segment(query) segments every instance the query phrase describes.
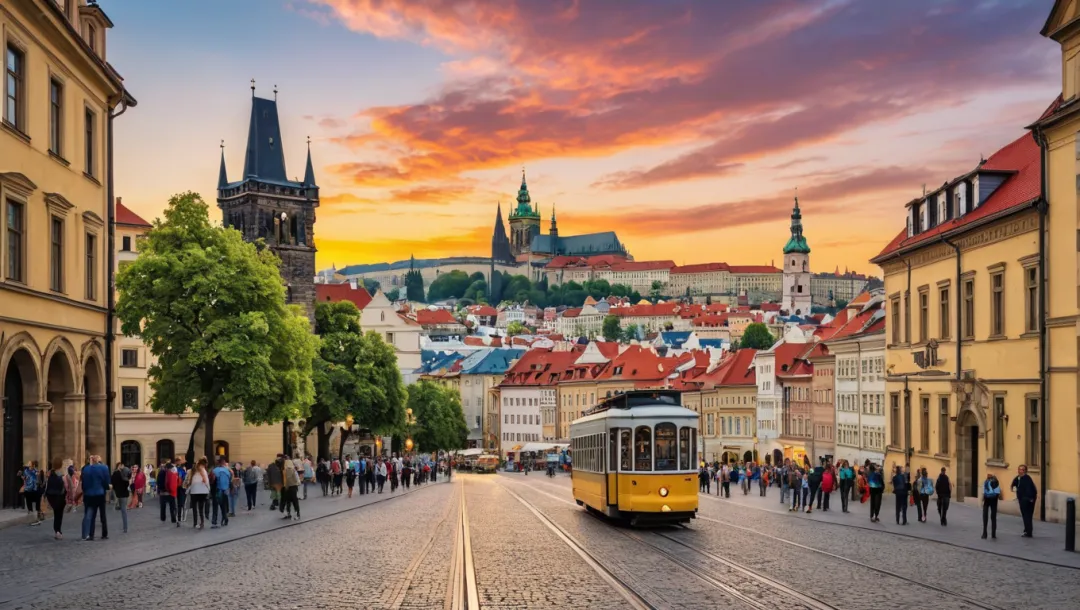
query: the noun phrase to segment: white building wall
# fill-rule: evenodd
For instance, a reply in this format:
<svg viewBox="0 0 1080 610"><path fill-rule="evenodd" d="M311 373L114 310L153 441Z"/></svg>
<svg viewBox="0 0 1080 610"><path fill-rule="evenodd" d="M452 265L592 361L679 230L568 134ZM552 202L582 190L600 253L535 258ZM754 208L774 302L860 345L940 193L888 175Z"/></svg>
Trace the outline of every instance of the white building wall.
<svg viewBox="0 0 1080 610"><path fill-rule="evenodd" d="M542 387L538 386L503 386L501 392L500 435L499 444L501 452L504 455L518 445L523 445L528 442L542 442L542 431L541 406L544 400Z"/></svg>
<svg viewBox="0 0 1080 610"><path fill-rule="evenodd" d="M837 363L835 382L836 432L836 459L847 459L854 464L861 464L868 460L881 465L884 459L884 449L886 441L886 417L887 407L884 365L884 333L879 333L856 342L831 344Z"/></svg>

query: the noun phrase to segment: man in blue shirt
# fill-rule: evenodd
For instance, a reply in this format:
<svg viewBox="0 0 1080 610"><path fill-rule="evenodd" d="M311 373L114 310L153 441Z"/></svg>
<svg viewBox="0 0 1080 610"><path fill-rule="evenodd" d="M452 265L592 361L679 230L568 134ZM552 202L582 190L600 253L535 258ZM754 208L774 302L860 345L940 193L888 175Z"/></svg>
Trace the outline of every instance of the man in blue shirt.
<svg viewBox="0 0 1080 610"><path fill-rule="evenodd" d="M212 529L218 528L218 513L220 508L221 514L221 527L228 526L229 499L229 495L232 477L232 473L225 456L219 456L217 466L212 470L213 482L213 492Z"/></svg>
<svg viewBox="0 0 1080 610"><path fill-rule="evenodd" d="M108 540L106 501L106 494L110 487L111 475L109 468L105 465L99 462L99 456L90 456L90 463L82 469L82 475L81 479L83 488L84 514L82 525L82 540L87 541L93 541L95 533L95 517L100 514L102 529L102 540Z"/></svg>

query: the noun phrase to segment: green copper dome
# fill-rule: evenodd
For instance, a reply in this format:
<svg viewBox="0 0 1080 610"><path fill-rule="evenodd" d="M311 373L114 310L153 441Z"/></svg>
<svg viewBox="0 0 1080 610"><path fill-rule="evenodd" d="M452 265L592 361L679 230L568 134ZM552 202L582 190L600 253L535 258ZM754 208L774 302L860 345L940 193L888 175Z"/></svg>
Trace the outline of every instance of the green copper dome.
<svg viewBox="0 0 1080 610"><path fill-rule="evenodd" d="M531 203L531 199L526 182L525 173L523 168L522 175L522 181L517 196L517 206L512 211L510 215L510 219L523 218L531 218L540 219L540 215L538 209L534 208Z"/></svg>
<svg viewBox="0 0 1080 610"><path fill-rule="evenodd" d="M802 233L801 214L797 197L796 197L793 211L791 217L791 235L783 250L784 254L798 253L805 254L810 254L810 248L805 238Z"/></svg>

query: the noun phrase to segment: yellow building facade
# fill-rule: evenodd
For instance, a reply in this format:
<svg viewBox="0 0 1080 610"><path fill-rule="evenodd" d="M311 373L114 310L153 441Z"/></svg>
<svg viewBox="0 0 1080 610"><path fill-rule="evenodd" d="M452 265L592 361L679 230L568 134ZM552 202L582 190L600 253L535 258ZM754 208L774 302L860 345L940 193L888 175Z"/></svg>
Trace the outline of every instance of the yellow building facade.
<svg viewBox="0 0 1080 610"><path fill-rule="evenodd" d="M1078 217L1077 176L1080 172L1077 133L1080 129L1080 4L1075 0L1056 0L1041 34L1061 44L1062 92L1060 104L1032 127L1042 145L1045 164L1045 190L1048 202L1045 229L1048 263L1046 267L1046 353L1049 359L1046 378L1047 414L1044 423L1048 471L1033 475L1045 500L1045 518L1050 519L1060 518L1064 511L1065 499L1080 492L1080 392L1077 372L1080 330L1077 314L1080 310L1080 296L1076 237L1080 222Z"/></svg>
<svg viewBox="0 0 1080 610"><path fill-rule="evenodd" d="M1062 517L1065 493L1076 493L1076 425L1075 252L1066 252L1064 235L1055 236L1041 217L1042 153L1036 138L1028 132L971 170L907 205L907 227L874 260L884 271L886 302L886 467L909 465L935 474L945 467L955 486L954 499L978 503L983 479L991 472L1007 485L1019 465L1026 463L1045 503L1048 520ZM1001 510L1019 512L1015 497L1007 496ZM1070 166L1068 180L1075 194L1075 170ZM1067 465L1055 459L1071 455ZM1042 405L1057 405L1048 413ZM1076 246L1072 234L1067 248Z"/></svg>
<svg viewBox="0 0 1080 610"><path fill-rule="evenodd" d="M55 456L82 465L90 454L108 455L111 443L107 393L113 385L108 375L108 231L111 218L109 141L112 118L136 103L125 90L121 78L106 62L106 31L114 25L100 8L82 1L61 3L44 0L5 0L0 6L0 47L4 54L3 106L0 110L0 346L0 387L3 391L3 431L0 440L0 498L6 507L14 502L20 482L13 475L18 466L33 459L43 465Z"/></svg>

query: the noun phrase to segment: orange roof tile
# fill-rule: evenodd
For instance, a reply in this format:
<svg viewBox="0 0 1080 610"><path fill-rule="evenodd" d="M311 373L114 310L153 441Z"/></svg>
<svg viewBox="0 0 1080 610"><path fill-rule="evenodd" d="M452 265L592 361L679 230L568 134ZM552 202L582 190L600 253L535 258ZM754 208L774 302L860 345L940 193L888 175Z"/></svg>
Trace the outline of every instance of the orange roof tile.
<svg viewBox="0 0 1080 610"><path fill-rule="evenodd" d="M982 171L1002 171L1013 172L990 196L984 203L961 217L950 220L908 238L906 227L900 231L871 262L879 263L901 251L922 243L928 243L939 236L961 230L968 225L1018 209L1037 200L1040 196L1041 158L1040 150L1031 133L1027 133L993 154L977 170Z"/></svg>
<svg viewBox="0 0 1080 610"><path fill-rule="evenodd" d="M115 201L115 224L136 227L151 228L151 224L125 206L121 202L121 198L117 197Z"/></svg>
<svg viewBox="0 0 1080 610"><path fill-rule="evenodd" d="M760 265L756 266L752 265L746 266L730 266L729 269L731 273L740 274L765 274L782 273L782 270L769 265Z"/></svg>
<svg viewBox="0 0 1080 610"><path fill-rule="evenodd" d="M315 289L317 302L332 302L349 301L355 304L358 309L362 310L371 302L372 298L366 289L362 287L353 288L350 283L342 283L340 284L316 284Z"/></svg>
<svg viewBox="0 0 1080 610"><path fill-rule="evenodd" d="M676 266L671 269L671 274L686 274L725 271L729 270L729 266L725 263L702 263L700 264L695 264Z"/></svg>
<svg viewBox="0 0 1080 610"><path fill-rule="evenodd" d="M416 321L423 325L450 324L454 324L459 323L448 310L442 309L421 309L416 312Z"/></svg>

